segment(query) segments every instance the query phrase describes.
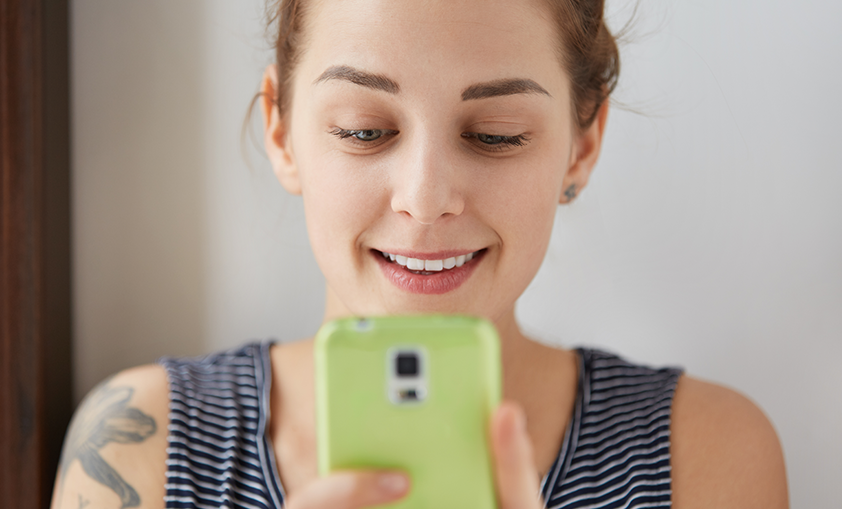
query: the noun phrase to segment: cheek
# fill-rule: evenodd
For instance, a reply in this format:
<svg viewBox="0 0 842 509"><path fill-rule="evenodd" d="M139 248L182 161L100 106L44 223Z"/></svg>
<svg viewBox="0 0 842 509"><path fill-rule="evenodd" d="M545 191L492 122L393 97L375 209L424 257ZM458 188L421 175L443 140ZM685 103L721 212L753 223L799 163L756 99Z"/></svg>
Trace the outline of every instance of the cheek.
<svg viewBox="0 0 842 509"><path fill-rule="evenodd" d="M336 264L343 260L347 261L346 252L356 248L359 237L377 218L384 198L383 185L378 182L377 171L370 168L361 168L349 163L345 158L332 157L323 151L315 151L304 158L308 163L306 167L300 168L304 206L309 236L316 256L321 266L326 262Z"/></svg>
<svg viewBox="0 0 842 509"><path fill-rule="evenodd" d="M548 236L551 230L561 191L561 187L566 167L553 159L541 158L531 158L533 159L506 170L504 178L493 187L494 192L489 194L490 199L486 206L498 216L506 231L515 231L520 238L530 237L541 238Z"/></svg>
<svg viewBox="0 0 842 509"><path fill-rule="evenodd" d="M555 162L555 155L551 158L537 158L511 169L507 175L505 181L494 187L495 192L489 194L489 200L483 205L488 214L493 214L502 243L501 254L518 285L525 287L537 272L544 258L552 232L562 182L566 166Z"/></svg>

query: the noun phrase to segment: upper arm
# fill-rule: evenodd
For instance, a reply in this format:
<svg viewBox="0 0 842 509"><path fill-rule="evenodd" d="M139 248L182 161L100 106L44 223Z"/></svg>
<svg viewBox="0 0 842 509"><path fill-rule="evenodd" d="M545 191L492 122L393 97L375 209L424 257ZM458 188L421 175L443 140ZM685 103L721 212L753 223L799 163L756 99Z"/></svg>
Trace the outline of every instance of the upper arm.
<svg viewBox="0 0 842 509"><path fill-rule="evenodd" d="M114 508L135 507L146 509L163 508L169 395L166 374L161 366L150 365L124 371L104 381L87 395L77 410L66 435L52 502L52 509Z"/></svg>
<svg viewBox="0 0 842 509"><path fill-rule="evenodd" d="M782 449L771 423L757 406L739 393L722 387L683 376L679 382L674 401L671 428L671 444L673 491L673 504L677 509L700 508L757 508L772 509L788 507L788 495Z"/></svg>

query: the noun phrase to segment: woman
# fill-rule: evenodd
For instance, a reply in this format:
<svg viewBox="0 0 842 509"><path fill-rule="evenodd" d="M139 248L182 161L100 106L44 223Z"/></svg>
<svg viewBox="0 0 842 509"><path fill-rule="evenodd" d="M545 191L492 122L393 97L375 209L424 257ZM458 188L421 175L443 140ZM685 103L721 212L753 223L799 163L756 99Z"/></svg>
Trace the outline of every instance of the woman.
<svg viewBox="0 0 842 509"><path fill-rule="evenodd" d="M499 505L504 509L539 507L787 507L786 482L780 445L770 424L754 405L735 392L669 371L634 366L605 353L550 348L523 336L514 318L514 304L539 269L548 244L556 207L574 199L585 187L599 155L617 63L616 46L602 20L603 3L566 0L393 2L283 1L277 8L278 62L267 69L262 85L266 151L278 178L290 193L303 196L312 248L328 283L324 320L345 316L427 312L472 314L492 320L501 335L505 399L490 423ZM363 508L398 500L412 488L403 472L358 471L316 476L311 339L285 345L255 344L200 360L173 359L120 373L92 392L78 412L67 438L53 507L218 507Z"/></svg>

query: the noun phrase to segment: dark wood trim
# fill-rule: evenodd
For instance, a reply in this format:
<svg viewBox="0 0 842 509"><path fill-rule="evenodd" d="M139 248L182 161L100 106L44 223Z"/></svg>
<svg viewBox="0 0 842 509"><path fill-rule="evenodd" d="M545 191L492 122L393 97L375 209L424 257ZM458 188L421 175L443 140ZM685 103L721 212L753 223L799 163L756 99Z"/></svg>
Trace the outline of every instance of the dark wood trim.
<svg viewBox="0 0 842 509"><path fill-rule="evenodd" d="M69 126L68 19L67 0L1 0L0 5L0 187L0 395L0 508L32 509L48 507L63 435L71 412L71 310Z"/></svg>

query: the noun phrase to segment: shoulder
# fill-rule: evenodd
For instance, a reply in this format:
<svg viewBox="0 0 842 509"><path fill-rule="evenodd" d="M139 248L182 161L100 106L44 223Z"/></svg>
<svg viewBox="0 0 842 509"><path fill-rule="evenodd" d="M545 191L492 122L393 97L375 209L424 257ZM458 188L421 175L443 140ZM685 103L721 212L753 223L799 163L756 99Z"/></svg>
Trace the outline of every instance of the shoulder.
<svg viewBox="0 0 842 509"><path fill-rule="evenodd" d="M671 448L673 479L673 504L678 509L702 507L735 508L788 508L788 497L782 449L776 433L767 417L751 400L733 390L682 375L677 386L673 405L671 429Z"/></svg>
<svg viewBox="0 0 842 509"><path fill-rule="evenodd" d="M147 365L123 371L102 382L87 395L77 409L66 436L54 492L53 509L62 509L84 507L122 507L163 508L166 461L168 410L168 384L165 369L158 365Z"/></svg>

